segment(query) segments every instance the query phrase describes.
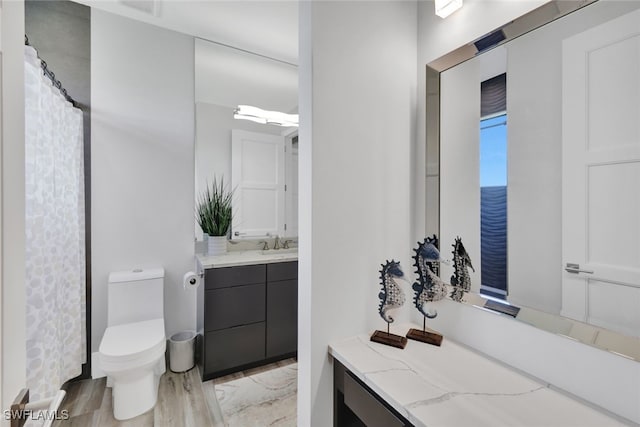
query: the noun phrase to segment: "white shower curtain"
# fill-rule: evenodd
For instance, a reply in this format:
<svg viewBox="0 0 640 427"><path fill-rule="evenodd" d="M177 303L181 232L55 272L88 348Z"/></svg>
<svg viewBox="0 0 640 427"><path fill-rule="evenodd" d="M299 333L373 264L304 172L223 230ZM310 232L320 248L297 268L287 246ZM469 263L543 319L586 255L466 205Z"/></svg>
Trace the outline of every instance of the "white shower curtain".
<svg viewBox="0 0 640 427"><path fill-rule="evenodd" d="M44 75L35 49L25 45L25 138L26 248L27 384L33 400L52 396L64 382L81 374L81 364L86 362L85 287L85 248L83 126L82 112L70 104Z"/></svg>

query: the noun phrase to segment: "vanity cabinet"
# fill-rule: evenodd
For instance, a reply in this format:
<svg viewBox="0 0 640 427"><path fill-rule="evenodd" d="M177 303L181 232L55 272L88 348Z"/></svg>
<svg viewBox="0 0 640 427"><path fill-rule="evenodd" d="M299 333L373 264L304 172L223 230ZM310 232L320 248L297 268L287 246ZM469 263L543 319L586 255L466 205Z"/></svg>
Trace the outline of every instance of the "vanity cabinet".
<svg viewBox="0 0 640 427"><path fill-rule="evenodd" d="M206 380L251 367L294 356L297 350L297 261L277 263L205 269L204 291L199 294L198 306L202 311L203 322L199 346L199 364L204 381Z"/></svg>
<svg viewBox="0 0 640 427"><path fill-rule="evenodd" d="M457 343L452 339L445 339L440 347L411 340L403 350L371 342L369 333L365 333L330 343L329 352L333 362L334 376L334 426L401 427L494 425L499 426L519 425L525 427L580 425L606 426L619 425L619 421L591 406L574 399L539 380L523 375L512 368ZM394 324L393 332L401 335L418 326L414 324Z"/></svg>
<svg viewBox="0 0 640 427"><path fill-rule="evenodd" d="M267 265L267 311L266 334L266 357L271 358L286 354L297 352L297 289L298 285L297 274L297 262L289 262L287 263L276 263Z"/></svg>
<svg viewBox="0 0 640 427"><path fill-rule="evenodd" d="M334 427L414 427L410 423L361 381L338 361L334 359Z"/></svg>

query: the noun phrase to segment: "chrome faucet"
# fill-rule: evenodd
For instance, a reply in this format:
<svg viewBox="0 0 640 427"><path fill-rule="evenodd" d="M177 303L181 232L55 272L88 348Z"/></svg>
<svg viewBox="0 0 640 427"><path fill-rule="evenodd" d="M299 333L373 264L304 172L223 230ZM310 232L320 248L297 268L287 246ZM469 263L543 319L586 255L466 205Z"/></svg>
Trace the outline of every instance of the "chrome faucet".
<svg viewBox="0 0 640 427"><path fill-rule="evenodd" d="M289 249L289 243L297 243L293 240L290 239L286 240L285 240L283 244L283 249Z"/></svg>
<svg viewBox="0 0 640 427"><path fill-rule="evenodd" d="M263 245L262 250L269 250L269 246L267 241L261 241L257 243L259 244L258 245L262 244Z"/></svg>
<svg viewBox="0 0 640 427"><path fill-rule="evenodd" d="M275 235L274 247L272 248L275 250L279 250L280 248L280 239L278 235Z"/></svg>

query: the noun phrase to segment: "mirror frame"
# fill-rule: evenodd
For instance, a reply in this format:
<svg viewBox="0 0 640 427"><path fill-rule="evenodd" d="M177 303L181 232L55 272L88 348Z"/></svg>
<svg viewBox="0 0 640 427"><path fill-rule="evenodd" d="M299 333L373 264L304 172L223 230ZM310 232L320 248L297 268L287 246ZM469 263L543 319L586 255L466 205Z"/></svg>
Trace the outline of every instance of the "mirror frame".
<svg viewBox="0 0 640 427"><path fill-rule="evenodd" d="M440 103L441 99L440 84L441 73L474 57L512 40L593 3L599 0L553 0L524 15L490 32L476 40L460 47L431 62L426 65L426 154L425 159L427 170L426 179L437 177L437 192L426 191L426 235L435 233L440 237L440 177L441 170L440 147ZM587 345L595 347L632 360L640 362L640 338L630 337L607 329L564 317L521 306L518 316L532 318L540 318L540 323L524 320L484 308L484 304L488 299L476 293L467 293L467 297L463 303L526 323L533 326ZM479 53L473 44L503 29L504 39ZM555 330L550 325L555 322L569 322L574 326L571 330L578 330L575 335L566 335ZM602 345L595 340L601 332L612 335L612 339ZM428 157L431 152L434 158Z"/></svg>

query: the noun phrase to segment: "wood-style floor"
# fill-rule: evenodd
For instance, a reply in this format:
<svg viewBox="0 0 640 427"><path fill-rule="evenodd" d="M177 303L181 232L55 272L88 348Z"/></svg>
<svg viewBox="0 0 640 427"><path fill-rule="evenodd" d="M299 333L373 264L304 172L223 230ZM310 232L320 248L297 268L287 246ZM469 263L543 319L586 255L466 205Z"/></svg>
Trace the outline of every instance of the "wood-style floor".
<svg viewBox="0 0 640 427"><path fill-rule="evenodd" d="M161 377L157 403L153 409L135 418L124 421L117 421L113 416L111 389L106 387L106 378L84 380L68 384L65 388L67 394L59 410L68 410L69 419L56 421L53 426L105 427L224 427L223 417L216 398L215 385L295 362L295 358L234 374L202 383L197 367L185 373L174 373L169 370Z"/></svg>

